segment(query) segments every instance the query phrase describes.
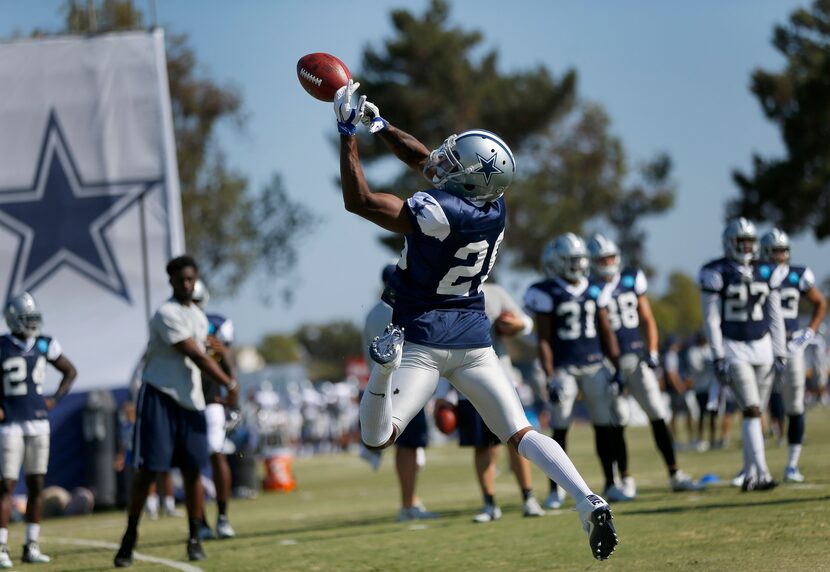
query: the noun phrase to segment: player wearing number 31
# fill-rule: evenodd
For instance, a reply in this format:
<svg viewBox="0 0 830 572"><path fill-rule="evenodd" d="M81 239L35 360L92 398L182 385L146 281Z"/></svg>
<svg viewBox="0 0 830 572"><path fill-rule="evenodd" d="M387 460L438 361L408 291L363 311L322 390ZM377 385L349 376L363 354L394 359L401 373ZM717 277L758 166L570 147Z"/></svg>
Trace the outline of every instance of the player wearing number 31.
<svg viewBox="0 0 830 572"><path fill-rule="evenodd" d="M382 119L377 106L353 95L359 84L351 82L338 91L333 101L340 137L340 173L345 208L385 229L405 235L405 246L389 285L394 292L393 323L371 344L370 355L380 365L374 368L360 405L361 434L366 447L378 449L390 446L433 393L442 375L472 402L490 429L574 496L594 558L608 558L618 542L607 502L593 493L558 443L532 429L515 389L503 371L492 346L481 286L493 267L504 232L506 214L503 196L515 174L515 160L508 146L497 135L480 129L449 136L439 148L430 152L421 142ZM370 192L361 166L355 132L361 121L381 137L397 158L426 176L432 188L418 192L405 201L392 194Z"/></svg>
<svg viewBox="0 0 830 572"><path fill-rule="evenodd" d="M767 404L775 376L783 376L786 366L786 351L784 322L781 307L781 284L787 272L787 266L776 266L774 262L757 261L758 244L755 226L743 217L729 222L722 235L725 257L708 263L701 269L699 276L705 332L709 341L718 381L730 387L744 415L742 430L743 454L743 491L767 490L777 486L768 469L765 456L763 435L760 416Z"/></svg>
<svg viewBox="0 0 830 572"><path fill-rule="evenodd" d="M39 551L38 541L43 501L41 495L49 459L50 437L50 426L47 415L57 402L67 394L76 376L76 369L62 353L60 345L55 339L41 334L42 315L33 297L25 292L11 298L6 304L4 316L11 333L0 336L0 360L2 364L3 380L0 400L0 470L3 474L0 517L0 568L7 569L13 566L7 547L10 501L22 466L24 470L28 495L26 515L26 538L22 558L23 562L44 563L51 559ZM56 393L50 398L43 397L43 383L45 379L47 362L55 367L63 376Z"/></svg>

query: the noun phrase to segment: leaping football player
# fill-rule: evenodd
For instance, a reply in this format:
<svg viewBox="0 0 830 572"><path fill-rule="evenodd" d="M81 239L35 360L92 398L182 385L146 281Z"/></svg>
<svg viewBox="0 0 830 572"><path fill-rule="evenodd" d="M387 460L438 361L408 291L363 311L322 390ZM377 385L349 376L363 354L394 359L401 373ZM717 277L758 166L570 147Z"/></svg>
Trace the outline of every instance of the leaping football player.
<svg viewBox="0 0 830 572"><path fill-rule="evenodd" d="M418 140L381 117L377 106L353 95L359 84L350 81L338 91L333 102L340 136L340 167L342 194L346 210L405 237L405 246L389 287L394 290L393 324L371 344L371 356L380 366L374 367L360 406L361 435L366 447L383 448L390 446L416 413L427 403L443 375L474 404L490 429L535 464L573 496L594 557L601 560L610 556L618 542L609 505L589 488L565 452L554 440L532 429L515 389L505 374L492 347L481 287L495 263L498 247L504 236L506 212L503 195L515 175L515 160L507 144L491 132L477 129L449 136L439 148L431 152ZM432 187L405 200L391 194L371 192L363 173L355 133L363 119L401 161L426 176Z"/></svg>
<svg viewBox="0 0 830 572"><path fill-rule="evenodd" d="M767 260L786 267L787 271L781 289L781 307L785 326L789 352L783 387L783 392L785 411L788 417L788 459L784 474L784 482L803 482L805 478L798 468L805 428L804 424L806 375L805 369L804 350L813 338L827 311L827 300L815 285L815 275L809 267L790 264L791 250L789 236L777 228L761 237L761 254ZM812 306L812 312L809 323L806 328L801 329L799 323L799 306L802 295Z"/></svg>
<svg viewBox="0 0 830 572"><path fill-rule="evenodd" d="M669 474L669 488L674 492L700 490L704 488L679 468L675 456L673 439L665 420L668 414L654 370L659 366L658 341L658 328L647 297L647 278L641 269L621 266L619 249L614 242L601 234L596 234L588 243L593 277L608 290L609 296L602 298L607 301L609 321L616 334L621 353L620 364L627 389L649 418L654 441L663 458ZM623 479L623 492L628 496L636 496L633 478ZM645 333L645 341L640 329Z"/></svg>
<svg viewBox="0 0 830 572"><path fill-rule="evenodd" d="M729 387L743 413L743 478L737 477L744 491L770 490L778 485L769 472L765 454L761 415L768 402L774 377L783 375L786 368L786 350L784 324L781 309L781 284L787 268L764 261L757 261L758 244L755 226L744 217L729 221L722 236L725 257L709 262L700 269L699 277L705 333L709 341L717 379L721 384Z"/></svg>

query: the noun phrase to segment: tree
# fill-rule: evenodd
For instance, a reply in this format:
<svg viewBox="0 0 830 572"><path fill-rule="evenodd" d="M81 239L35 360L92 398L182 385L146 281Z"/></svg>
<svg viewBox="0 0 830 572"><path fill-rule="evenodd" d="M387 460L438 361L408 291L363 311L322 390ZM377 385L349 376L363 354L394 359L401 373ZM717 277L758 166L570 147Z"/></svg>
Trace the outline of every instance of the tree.
<svg viewBox="0 0 830 572"><path fill-rule="evenodd" d="M291 199L277 174L258 192L252 191L246 176L230 167L215 137L216 126L224 122L231 122L242 128L244 124L242 97L238 89L228 85L220 85L199 70L198 62L185 34L167 35L167 62L187 249L199 261L213 293L232 294L256 270L262 270L272 289L273 281L285 275L296 264L299 239L313 227L316 220L307 207ZM143 14L128 0L104 0L89 11L85 5L69 0L63 9L67 32L84 34L99 31L125 30L142 28Z"/></svg>
<svg viewBox="0 0 830 572"><path fill-rule="evenodd" d="M658 158L643 171L641 182L627 188L628 169L622 142L610 133L610 119L601 107L577 97L577 72L569 68L558 78L543 66L526 71L500 72L497 52L483 50L483 34L451 26L449 4L443 0L434 0L420 18L403 9L391 12L394 35L379 49L366 47L360 72L361 88L398 127L415 134L428 145L436 146L449 135L480 125L499 134L513 149L520 173L506 195L510 227L504 246L514 267L537 268L540 250L553 235L567 231L582 232L587 222L604 217L619 229L626 245L640 261L643 232L636 229L639 217L664 211L671 206L674 190L669 181L671 162L666 158ZM420 174L402 170L384 184L373 180L371 186L376 191L409 193L426 185ZM362 146L361 155L368 163L389 154L383 143L371 137ZM383 239L399 249L401 239Z"/></svg>
<svg viewBox="0 0 830 572"><path fill-rule="evenodd" d="M273 364L294 363L302 361L306 356L304 349L293 335L277 334L268 334L263 337L258 345L257 350L268 364Z"/></svg>
<svg viewBox="0 0 830 572"><path fill-rule="evenodd" d="M349 321L337 321L331 323L316 325L311 324L302 326L295 332L295 337L307 353L310 362L309 367L309 374L314 380L324 379L339 381L345 377L345 361L349 356L362 356L362 331Z"/></svg>
<svg viewBox="0 0 830 572"><path fill-rule="evenodd" d="M700 330L702 326L702 311L700 299L700 291L696 282L693 278L681 272L674 272L670 275L668 287L665 293L659 297L650 297L651 306L662 338L669 334L688 335Z"/></svg>
<svg viewBox="0 0 830 572"><path fill-rule="evenodd" d="M795 234L811 229L816 239L822 240L830 236L830 156L830 0L815 0L810 9L796 9L790 16L788 24L775 26L772 43L786 60L785 68L778 73L758 69L753 73L751 87L767 118L780 129L786 152L783 158L765 158L753 154L752 174L735 171L733 176L742 196L729 204L729 213L772 222L786 231Z"/></svg>

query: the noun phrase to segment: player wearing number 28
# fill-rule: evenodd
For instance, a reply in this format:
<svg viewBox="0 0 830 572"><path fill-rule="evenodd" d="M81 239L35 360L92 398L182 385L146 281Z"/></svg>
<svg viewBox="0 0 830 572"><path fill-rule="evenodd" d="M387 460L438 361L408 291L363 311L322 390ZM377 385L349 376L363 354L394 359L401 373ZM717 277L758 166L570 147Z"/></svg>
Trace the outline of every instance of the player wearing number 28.
<svg viewBox="0 0 830 572"><path fill-rule="evenodd" d="M403 344L398 327L390 326L385 335L373 342L371 354L379 366L374 367L360 406L361 435L366 447L378 449L390 446L435 391L440 376L446 378L473 403L489 428L503 441L508 442L577 499L577 506L594 558L606 559L617 545L616 535L607 503L591 491L567 455L555 441L531 429L517 393L502 368L492 346L481 287L493 266L504 234L506 213L503 196L515 174L515 160L508 146L497 135L480 129L449 136L439 148L431 152L418 140L382 119L376 105L353 96L358 84L350 82L336 93L334 104L340 137L340 172L345 209L405 237L405 246L389 286L394 292L393 322L403 328ZM361 121L380 137L401 161L425 175L433 187L403 200L394 195L370 191L361 166L355 134Z"/></svg>
<svg viewBox="0 0 830 572"><path fill-rule="evenodd" d="M760 416L767 404L775 376L783 376L786 366L785 328L781 307L781 284L787 273L787 266L758 260L758 241L754 225L743 217L729 222L722 235L725 257L708 263L702 267L699 276L705 332L709 341L718 382L730 387L744 415L742 428L744 491L767 490L778 485L769 472L765 456L763 435Z"/></svg>
<svg viewBox="0 0 830 572"><path fill-rule="evenodd" d="M0 361L2 365L3 381L0 399L0 468L3 480L0 516L0 568L7 569L13 566L7 547L10 499L22 467L24 468L28 497L26 515L26 538L22 558L24 562L48 563L50 558L39 551L38 542L42 505L41 495L49 458L50 428L48 413L68 392L76 376L76 369L63 354L58 340L41 334L42 315L33 297L25 292L11 298L6 304L4 316L11 333L0 336ZM52 397L44 397L43 390L47 362L55 367L63 376L56 392Z"/></svg>

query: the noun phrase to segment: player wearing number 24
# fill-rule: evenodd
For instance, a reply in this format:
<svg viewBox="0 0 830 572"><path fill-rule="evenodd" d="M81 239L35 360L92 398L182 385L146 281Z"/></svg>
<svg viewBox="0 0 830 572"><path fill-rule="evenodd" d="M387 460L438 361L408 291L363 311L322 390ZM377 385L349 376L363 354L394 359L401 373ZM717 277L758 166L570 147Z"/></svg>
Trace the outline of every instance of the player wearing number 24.
<svg viewBox="0 0 830 572"><path fill-rule="evenodd" d="M360 406L361 437L368 449L387 448L431 397L442 375L472 402L492 432L538 466L575 498L584 530L588 533L592 555L598 559L608 558L618 542L608 504L592 492L562 449L550 438L532 430L516 392L504 372L493 349L481 286L493 267L504 233L506 213L503 195L513 179L517 165L507 144L493 133L477 129L449 136L439 148L431 152L418 140L382 119L377 106L353 95L359 84L350 82L335 94L334 107L340 137L340 169L343 199L347 210L405 238L405 246L388 286L394 293L393 322L403 328L405 338L401 349L399 329L387 327L389 356L374 367ZM425 176L432 186L404 200L392 194L370 192L359 158L356 131L361 122L384 141L396 157Z"/></svg>
<svg viewBox="0 0 830 572"><path fill-rule="evenodd" d="M743 491L767 490L776 487L777 483L770 474L766 461L760 415L768 401L775 376L782 376L785 370L787 353L784 323L781 306L781 285L788 269L768 261L758 261L758 240L754 224L743 217L728 222L722 236L725 257L710 262L703 266L699 274L704 325L714 361L717 381L730 387L744 415L742 428L744 456Z"/></svg>
<svg viewBox="0 0 830 572"><path fill-rule="evenodd" d="M50 432L48 413L68 392L76 376L75 367L63 354L58 340L41 334L42 315L33 297L27 292L11 297L5 307L4 316L11 333L0 336L0 363L2 367L3 382L0 394L0 468L3 484L0 500L7 507L22 466L24 470L28 494L26 517L26 540L22 558L24 562L49 562L49 557L41 553L38 547L39 524L42 510L41 494L49 458ZM0 514L0 568L12 568L12 562L7 548L9 512L4 510ZM56 392L52 397L43 397L43 389L47 362L55 367L63 376Z"/></svg>

